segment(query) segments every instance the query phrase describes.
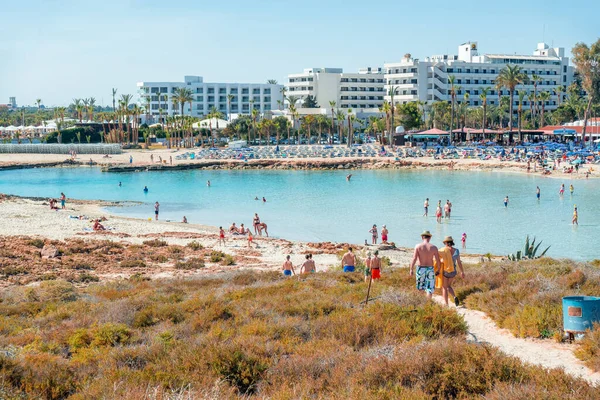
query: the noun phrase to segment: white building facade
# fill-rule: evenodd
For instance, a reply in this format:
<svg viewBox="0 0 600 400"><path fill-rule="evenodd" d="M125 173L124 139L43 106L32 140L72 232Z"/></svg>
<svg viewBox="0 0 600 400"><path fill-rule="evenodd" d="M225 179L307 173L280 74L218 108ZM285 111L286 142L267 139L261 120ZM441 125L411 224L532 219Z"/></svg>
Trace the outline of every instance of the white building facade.
<svg viewBox="0 0 600 400"><path fill-rule="evenodd" d="M400 62L384 64L385 76L385 99L391 103L390 89L394 88L394 104L401 104L414 101L419 101L430 104L436 101L451 101L449 76L455 76L455 86L460 86L456 98L458 102L468 102L470 106L482 106L482 101L479 96L482 88L488 88L487 105L499 105L499 92L496 86L496 79L501 70L508 65L518 65L523 73L527 74L530 78L534 75L538 75L537 92L547 91L551 96L544 106L548 110L553 110L564 100L565 90L574 81L574 68L569 65L569 58L564 56L564 48L550 48L546 43L539 43L532 55L516 55L490 54L478 55L477 42L468 42L458 46L458 55L441 55L428 57L424 60L414 59L407 53ZM535 92L533 82L518 86L516 90L524 90L529 93ZM510 94L506 88L501 88L500 97ZM525 109L529 109L531 105L528 98L523 104ZM519 103L515 92L514 102L515 108ZM561 94L557 89L560 85L564 88ZM559 101L559 95L564 96ZM466 101L465 94L469 95Z"/></svg>
<svg viewBox="0 0 600 400"><path fill-rule="evenodd" d="M192 103L186 103L184 107L184 115L190 115L196 117L200 117L208 115L214 107L227 117L238 114L250 114L253 108L263 113L283 107L283 96L282 91L283 85L275 84L241 83L206 83L201 76L184 76L184 82L138 82L138 104L145 107L148 103L146 99L150 97L150 110L153 117L158 116L162 111L162 115L179 115L181 111L181 106L174 107L172 97L177 88L187 88L191 90L194 99Z"/></svg>
<svg viewBox="0 0 600 400"><path fill-rule="evenodd" d="M319 107L323 109L330 109L330 102L334 101L337 108L378 112L383 103L385 91L385 78L382 68L364 68L355 73L346 73L340 68L308 68L301 73L288 75L288 82L286 90L287 96L296 96L300 103L310 95L314 97Z"/></svg>

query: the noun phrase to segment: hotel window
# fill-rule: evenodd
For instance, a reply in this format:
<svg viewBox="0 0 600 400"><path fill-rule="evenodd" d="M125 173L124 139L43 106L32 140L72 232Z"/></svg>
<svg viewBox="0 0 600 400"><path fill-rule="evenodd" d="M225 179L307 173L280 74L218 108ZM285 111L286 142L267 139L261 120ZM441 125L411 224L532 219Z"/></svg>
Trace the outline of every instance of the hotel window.
<svg viewBox="0 0 600 400"><path fill-rule="evenodd" d="M263 100L264 102L269 103L271 102L271 97L269 96L265 96Z"/></svg>
<svg viewBox="0 0 600 400"><path fill-rule="evenodd" d="M160 96L151 96L151 101L158 101L158 97Z"/></svg>
<svg viewBox="0 0 600 400"><path fill-rule="evenodd" d="M202 94L203 92L203 88L197 88L196 91L197 94Z"/></svg>
<svg viewBox="0 0 600 400"><path fill-rule="evenodd" d="M208 96L208 102L214 102L214 96Z"/></svg>
<svg viewBox="0 0 600 400"><path fill-rule="evenodd" d="M219 102L225 102L227 98L225 97L227 96L219 96Z"/></svg>
<svg viewBox="0 0 600 400"><path fill-rule="evenodd" d="M203 104L198 104L197 107L198 110L203 110L204 108Z"/></svg>
<svg viewBox="0 0 600 400"><path fill-rule="evenodd" d="M242 88L242 94L249 94L249 89L247 88Z"/></svg>
<svg viewBox="0 0 600 400"><path fill-rule="evenodd" d="M168 88L166 87L161 87L160 89L160 93L168 93Z"/></svg>
<svg viewBox="0 0 600 400"><path fill-rule="evenodd" d="M253 96L253 101L256 102L260 102L260 96Z"/></svg>
<svg viewBox="0 0 600 400"><path fill-rule="evenodd" d="M207 93L212 94L214 94L214 88L208 88Z"/></svg>
<svg viewBox="0 0 600 400"><path fill-rule="evenodd" d="M260 88L254 88L252 92L252 94L260 94Z"/></svg>
<svg viewBox="0 0 600 400"><path fill-rule="evenodd" d="M226 92L226 88L219 88L219 94L225 94Z"/></svg>
<svg viewBox="0 0 600 400"><path fill-rule="evenodd" d="M230 94L236 94L238 93L238 89L236 88L231 88L230 90Z"/></svg>
<svg viewBox="0 0 600 400"><path fill-rule="evenodd" d="M158 93L159 89L158 87L152 87L150 90L151 93Z"/></svg>
<svg viewBox="0 0 600 400"><path fill-rule="evenodd" d="M271 89L269 88L265 88L263 92L263 94L271 94Z"/></svg>
<svg viewBox="0 0 600 400"><path fill-rule="evenodd" d="M249 97L247 96L242 96L242 102L247 102L249 101Z"/></svg>
<svg viewBox="0 0 600 400"><path fill-rule="evenodd" d="M204 101L203 96L197 96L196 99L196 101L200 102Z"/></svg>

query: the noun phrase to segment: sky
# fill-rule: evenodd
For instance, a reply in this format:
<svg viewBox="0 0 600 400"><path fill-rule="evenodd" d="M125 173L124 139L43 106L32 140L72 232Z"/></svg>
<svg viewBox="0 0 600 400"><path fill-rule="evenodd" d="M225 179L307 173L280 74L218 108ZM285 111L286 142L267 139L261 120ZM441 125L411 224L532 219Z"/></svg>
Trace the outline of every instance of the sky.
<svg viewBox="0 0 600 400"><path fill-rule="evenodd" d="M420 59L435 54L456 54L458 45L467 41L477 41L480 53L530 54L541 41L570 50L576 42L594 43L600 36L600 25L596 22L600 11L600 0L563 1L549 0L544 2L527 0L479 1L319 0L231 0L227 1L183 0L113 0L91 1L69 0L0 0L0 104L8 102L9 96L16 96L18 105L33 105L39 97L46 106L69 105L73 98L95 97L98 106L112 103L111 88L118 88L118 94L135 94L137 81L183 81L183 75L200 75L207 82L266 82L269 78L285 84L287 75L313 67L340 67L349 72L365 66L382 66L384 62L398 62L406 52Z"/></svg>

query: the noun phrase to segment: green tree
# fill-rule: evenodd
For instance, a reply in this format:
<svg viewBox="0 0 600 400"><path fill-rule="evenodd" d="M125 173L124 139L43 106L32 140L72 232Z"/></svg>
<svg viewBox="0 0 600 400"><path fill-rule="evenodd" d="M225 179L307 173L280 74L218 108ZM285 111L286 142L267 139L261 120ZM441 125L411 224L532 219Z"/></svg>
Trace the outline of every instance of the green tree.
<svg viewBox="0 0 600 400"><path fill-rule="evenodd" d="M529 97L530 99L531 120L534 127L537 127L537 113L538 115L537 103L538 99L537 94L537 85L542 81L541 77L536 74L532 74L528 79L533 85L534 89L533 98Z"/></svg>
<svg viewBox="0 0 600 400"><path fill-rule="evenodd" d="M308 95L304 100L302 105L304 109L305 108L318 108L319 106L314 96L310 95Z"/></svg>
<svg viewBox="0 0 600 400"><path fill-rule="evenodd" d="M455 85L456 79L454 75L450 75L448 78L448 82L450 85L451 107L450 133L452 136L452 132L454 129L455 109L456 97L457 93L460 89L459 87Z"/></svg>
<svg viewBox="0 0 600 400"><path fill-rule="evenodd" d="M265 83L273 85L277 85L278 81L274 79L270 79Z"/></svg>
<svg viewBox="0 0 600 400"><path fill-rule="evenodd" d="M600 39L590 46L581 42L577 43L572 50L573 57L573 61L581 78L581 84L587 95L587 103L584 115L584 122L582 132L582 138L585 144L585 139L587 127L587 123L593 103L597 101L600 97ZM592 146L591 133L590 133L589 142Z"/></svg>
<svg viewBox="0 0 600 400"><path fill-rule="evenodd" d="M227 95L228 109L228 119L230 123L231 121L231 103L233 100L235 96L233 94L229 94Z"/></svg>
<svg viewBox="0 0 600 400"><path fill-rule="evenodd" d="M396 107L396 112L400 123L401 123L405 130L411 130L419 128L421 125L422 117L422 113L419 106L416 102L407 102L409 103L399 104Z"/></svg>
<svg viewBox="0 0 600 400"><path fill-rule="evenodd" d="M116 104L115 99L117 92L117 88L112 88L112 98L113 108L113 112L116 112Z"/></svg>
<svg viewBox="0 0 600 400"><path fill-rule="evenodd" d="M527 97L527 92L524 90L519 90L517 91L518 101L518 127L519 141L522 142L523 140L522 127L522 123L523 105L525 97Z"/></svg>
<svg viewBox="0 0 600 400"><path fill-rule="evenodd" d="M390 125L391 123L391 128L388 132L388 144L392 144L393 135L395 132L395 120L394 116L395 106L394 97L397 91L397 87L395 86L390 86L388 90L388 94L390 97L391 116Z"/></svg>
<svg viewBox="0 0 600 400"><path fill-rule="evenodd" d="M484 139L485 137L486 122L487 114L487 96L490 90L491 90L490 87L480 87L479 89L480 93L479 95L481 102L482 100L483 114L482 128Z"/></svg>

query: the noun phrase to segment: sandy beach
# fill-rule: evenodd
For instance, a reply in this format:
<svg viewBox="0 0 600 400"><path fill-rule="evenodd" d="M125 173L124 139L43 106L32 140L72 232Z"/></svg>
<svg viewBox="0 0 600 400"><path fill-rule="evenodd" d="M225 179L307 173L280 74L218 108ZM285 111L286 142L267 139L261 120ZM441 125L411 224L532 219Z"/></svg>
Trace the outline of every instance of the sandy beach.
<svg viewBox="0 0 600 400"><path fill-rule="evenodd" d="M527 173L527 166L525 162L503 161L496 159L483 160L467 158L451 159L435 159L431 157L403 158L399 160L389 157L338 157L333 159L311 158L263 159L246 161L225 159L214 159L177 160L176 156L192 149L162 149L149 150L126 150L121 154L111 155L107 158L103 155L77 155L74 161L69 156L58 154L0 154L0 169L23 168L64 165L66 166L91 165L118 172L140 169L166 170L170 168L177 169L199 168L222 169L246 169L251 168L266 169L427 169L473 171L501 171L515 173L542 175L542 168L532 169ZM568 174L558 170L543 176L558 179L586 179L585 172L590 171L589 179L600 177L598 170L594 165L583 164L578 173ZM134 162L129 162L131 156Z"/></svg>

